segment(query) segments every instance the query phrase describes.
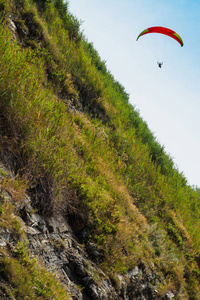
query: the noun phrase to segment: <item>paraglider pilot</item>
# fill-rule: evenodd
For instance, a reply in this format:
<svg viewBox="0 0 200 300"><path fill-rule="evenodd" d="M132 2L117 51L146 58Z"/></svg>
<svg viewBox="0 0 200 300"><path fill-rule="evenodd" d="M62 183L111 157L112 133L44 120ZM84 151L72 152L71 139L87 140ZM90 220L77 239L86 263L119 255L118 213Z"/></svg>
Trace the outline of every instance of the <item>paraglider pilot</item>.
<svg viewBox="0 0 200 300"><path fill-rule="evenodd" d="M163 64L163 62L157 62L159 68L161 68Z"/></svg>

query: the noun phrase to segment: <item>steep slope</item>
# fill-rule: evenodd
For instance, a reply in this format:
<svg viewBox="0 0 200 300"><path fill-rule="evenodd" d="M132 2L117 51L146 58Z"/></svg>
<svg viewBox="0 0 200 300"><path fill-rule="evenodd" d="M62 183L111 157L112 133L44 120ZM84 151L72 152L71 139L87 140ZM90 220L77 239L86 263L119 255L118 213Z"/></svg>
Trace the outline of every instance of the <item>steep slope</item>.
<svg viewBox="0 0 200 300"><path fill-rule="evenodd" d="M85 299L135 299L160 299L174 296L178 299L198 299L200 271L199 246L200 211L198 194L187 183L186 179L174 166L172 159L165 152L138 113L128 102L128 94L109 72L92 44L88 42L79 29L80 22L71 15L66 4L61 0L36 1L26 0L1 0L0 71L0 146L1 160L6 168L10 168L15 179L30 198L31 210L27 211L24 204L18 209L12 196L7 203L6 197L2 195L2 227L7 228L7 220L5 212L18 215L21 223L31 227L27 220L27 215L35 220L36 224L34 230L38 230L50 249L61 240L59 255L70 262L67 269L65 284L73 295L74 287L70 290L71 283L75 277L79 285L88 291L73 296ZM19 268L26 268L22 259L16 259L13 253L21 251L15 242L13 248L2 251L2 274L13 288L14 283L8 275L11 262L6 260L7 252ZM82 247L73 258L66 249L66 237L60 235L55 241L51 233L58 233L61 224L73 232L69 244L73 239L76 250ZM103 273L109 286L109 293L105 294L91 292L88 282L98 287L106 285L98 276ZM2 192L12 190L11 179L6 185L3 177L2 182ZM22 250L24 254L32 246L31 237ZM29 299L37 299L38 295L31 286ZM46 234L38 227L39 219L47 230ZM29 233L19 224L18 230L26 233L27 237ZM88 270L92 268L95 274L91 280ZM45 294L43 290L40 295L41 299L50 299ZM41 253L37 246L34 254L39 258ZM12 202L15 208L8 210L4 209ZM2 243L4 249L10 245L4 239ZM81 266L76 261L79 256L83 257ZM16 291L17 298L22 299L25 296ZM143 285L147 288L138 290L134 287ZM58 225L54 229L52 218ZM25 241L20 232L17 237ZM60 294L51 296L59 300ZM82 271L76 272L77 264ZM48 259L43 259L48 268ZM90 262L91 268L85 268ZM20 200L27 198L21 195ZM13 228L12 221L9 230ZM84 275L89 281L84 281ZM14 240L14 235L9 232Z"/></svg>

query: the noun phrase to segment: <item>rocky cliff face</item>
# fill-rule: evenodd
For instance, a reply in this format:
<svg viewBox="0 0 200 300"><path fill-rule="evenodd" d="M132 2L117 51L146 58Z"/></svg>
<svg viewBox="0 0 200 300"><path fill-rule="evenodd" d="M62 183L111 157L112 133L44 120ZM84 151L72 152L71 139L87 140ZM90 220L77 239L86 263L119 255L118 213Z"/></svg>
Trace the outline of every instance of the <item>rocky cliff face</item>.
<svg viewBox="0 0 200 300"><path fill-rule="evenodd" d="M27 195L26 198L17 210L18 212L17 217L26 236L28 241L29 254L35 256L48 270L56 275L65 285L72 298L78 300L84 300L127 299L141 299L145 300L149 299L173 299L173 293L167 292L164 297L160 297L156 289L156 285L158 284L157 275L153 267L148 269L142 261L133 269L124 276L118 275L112 282L101 269L100 263L103 259L102 253L99 250L96 245L90 242L87 237L87 231L85 227L78 234L74 232L64 217L60 214L47 218L42 217L33 209L31 200ZM0 247L1 251L7 248L12 249L18 241L9 229L0 228ZM6 289L9 285L5 278L0 278L0 299L9 299L5 292ZM1 191L1 196L12 202L12 195L2 188Z"/></svg>

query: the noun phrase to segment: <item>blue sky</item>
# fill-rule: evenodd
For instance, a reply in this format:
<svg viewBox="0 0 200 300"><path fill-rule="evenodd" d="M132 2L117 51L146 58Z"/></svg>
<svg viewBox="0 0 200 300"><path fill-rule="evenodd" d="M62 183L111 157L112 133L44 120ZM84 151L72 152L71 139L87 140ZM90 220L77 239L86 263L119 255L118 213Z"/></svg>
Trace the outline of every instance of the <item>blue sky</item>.
<svg viewBox="0 0 200 300"><path fill-rule="evenodd" d="M165 146L165 151L172 157L175 164L188 180L189 185L200 185L200 113L200 23L200 1L177 0L85 0L69 0L69 11L83 22L81 29L88 41L93 43L101 58L106 61L107 68L113 75L125 88L130 97L130 103L140 111L140 116L147 122L149 129L153 132L160 144ZM142 37L136 42L137 35L146 28L152 26L164 26L174 30L182 37L184 44L183 48L174 40L163 35L155 34L150 34ZM157 65L158 60L163 62L163 66L160 70Z"/></svg>

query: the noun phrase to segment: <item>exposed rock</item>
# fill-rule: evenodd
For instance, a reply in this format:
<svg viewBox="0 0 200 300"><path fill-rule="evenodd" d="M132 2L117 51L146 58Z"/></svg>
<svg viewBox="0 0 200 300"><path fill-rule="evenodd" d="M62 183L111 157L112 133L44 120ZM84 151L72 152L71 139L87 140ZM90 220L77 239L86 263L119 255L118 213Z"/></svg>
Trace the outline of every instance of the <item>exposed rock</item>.
<svg viewBox="0 0 200 300"><path fill-rule="evenodd" d="M133 277L138 275L139 273L139 269L137 265L134 269L127 274L127 277L131 279Z"/></svg>
<svg viewBox="0 0 200 300"><path fill-rule="evenodd" d="M170 291L165 294L165 299L167 300L171 300L176 296L171 292Z"/></svg>
<svg viewBox="0 0 200 300"><path fill-rule="evenodd" d="M156 279L156 272L147 268L142 262L124 276L120 275L117 276L118 285L117 288L99 267L97 262L102 255L95 244L87 242L85 246L79 244L79 243L70 227L62 216L58 216L45 219L35 212L31 213L31 208L30 201L27 201L25 206L21 210L21 218L19 218L28 238L30 253L40 259L49 271L54 272L59 276L63 283L68 287L68 291L72 294L72 299L79 300L107 300L111 299L116 300L120 299L129 300L133 299L144 300L156 299L157 300L165 299L169 300L173 299L174 294L170 292L166 293L165 298L160 298L157 291L152 282ZM11 242L13 242L11 233L7 230L1 228L0 233L0 247L5 247Z"/></svg>
<svg viewBox="0 0 200 300"><path fill-rule="evenodd" d="M77 235L72 229L66 220L61 214L57 214L48 218L43 217L33 210L30 198L26 197L23 202L17 209L19 216L16 216L20 222L22 228L26 234L28 241L28 245L30 254L36 256L46 267L50 271L57 274L65 285L72 296L73 300L130 300L134 299L141 300L171 300L176 296L170 291L167 292L164 298L160 297L156 288L157 276L154 266L146 266L142 261L124 276L118 275L111 281L109 277L101 270L99 264L103 258L103 254L95 244L89 241L87 231L83 229L81 234ZM14 246L17 242L8 229L0 228L0 249L7 247L14 250ZM0 295L1 299L7 299L5 293L0 289ZM8 201L11 201L11 195L3 194L8 197Z"/></svg>
<svg viewBox="0 0 200 300"><path fill-rule="evenodd" d="M7 244L6 244L5 240L1 239L0 240L0 248L6 247Z"/></svg>
<svg viewBox="0 0 200 300"><path fill-rule="evenodd" d="M25 206L21 211L23 219L26 223L26 231L29 242L29 248L32 254L40 258L43 262L48 270L52 272L56 272L67 286L74 299L81 300L92 299L90 300L122 299L126 300L133 299L149 300L155 299L159 300L164 299L172 299L173 295L170 291L163 298L159 297L157 290L153 284L157 276L156 272L149 268L147 268L143 262L136 266L124 276L120 275L117 276L118 285L117 288L99 267L98 263L103 255L95 244L88 241L86 233L82 233L82 240L85 240L85 245L79 243L71 228L64 218L60 215L46 219L42 218L38 213L31 213L29 202L29 210L27 211Z"/></svg>
<svg viewBox="0 0 200 300"><path fill-rule="evenodd" d="M9 24L9 26L11 34L12 39L15 39L17 36L17 28L13 20L12 21L12 16L9 16L8 20Z"/></svg>
<svg viewBox="0 0 200 300"><path fill-rule="evenodd" d="M40 232L40 231L32 227L28 226L27 226L25 230L26 233L29 234L36 235L34 234L39 234Z"/></svg>

